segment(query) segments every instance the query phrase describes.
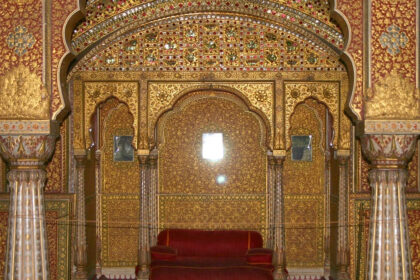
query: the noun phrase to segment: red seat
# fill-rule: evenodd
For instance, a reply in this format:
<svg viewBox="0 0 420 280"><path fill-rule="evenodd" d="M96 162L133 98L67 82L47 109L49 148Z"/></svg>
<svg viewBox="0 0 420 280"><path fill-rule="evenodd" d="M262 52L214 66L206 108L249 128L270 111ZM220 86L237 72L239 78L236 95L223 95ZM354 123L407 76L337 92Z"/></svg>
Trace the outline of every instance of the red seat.
<svg viewBox="0 0 420 280"><path fill-rule="evenodd" d="M151 248L152 257L151 270L151 280L158 280L168 279L175 280L179 279L186 280L208 280L213 279L228 280L272 280L273 267L271 263L272 255L272 251L268 249L255 249L262 248L263 242L260 233L253 231L240 231L236 230L222 231L187 230L181 229L169 229L159 233L157 246Z"/></svg>

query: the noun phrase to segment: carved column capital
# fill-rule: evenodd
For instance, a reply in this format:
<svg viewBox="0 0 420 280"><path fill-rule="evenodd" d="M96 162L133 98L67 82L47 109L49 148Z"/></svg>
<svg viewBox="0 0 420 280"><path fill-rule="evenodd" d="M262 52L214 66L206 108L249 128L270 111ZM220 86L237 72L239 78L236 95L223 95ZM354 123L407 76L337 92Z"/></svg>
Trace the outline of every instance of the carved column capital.
<svg viewBox="0 0 420 280"><path fill-rule="evenodd" d="M149 163L149 155L139 155L138 158L140 166L141 167L146 167Z"/></svg>
<svg viewBox="0 0 420 280"><path fill-rule="evenodd" d="M383 167L390 168L404 168L412 157L415 150L418 136L416 135L402 135L382 134L378 135L374 134L370 134L361 136L361 141L363 153L373 166L379 168Z"/></svg>
<svg viewBox="0 0 420 280"><path fill-rule="evenodd" d="M284 159L285 161L285 156L279 156L269 155L268 158L268 163L273 166L275 167L279 166L277 167L283 167Z"/></svg>
<svg viewBox="0 0 420 280"><path fill-rule="evenodd" d="M84 150L77 152L75 150L74 155L76 166L76 168L84 168L86 165L87 155L85 151Z"/></svg>
<svg viewBox="0 0 420 280"><path fill-rule="evenodd" d="M9 163L11 168L38 168L43 166L48 159L52 156L55 146L57 135L0 135L0 153L5 160Z"/></svg>

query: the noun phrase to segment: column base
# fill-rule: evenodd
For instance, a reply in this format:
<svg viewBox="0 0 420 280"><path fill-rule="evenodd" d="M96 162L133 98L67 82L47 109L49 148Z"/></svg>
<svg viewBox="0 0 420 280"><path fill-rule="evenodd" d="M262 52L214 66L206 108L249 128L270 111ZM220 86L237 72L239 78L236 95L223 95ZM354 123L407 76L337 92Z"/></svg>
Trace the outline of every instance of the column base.
<svg viewBox="0 0 420 280"><path fill-rule="evenodd" d="M280 268L276 269L273 273L273 279L276 280L287 280L288 274L284 268Z"/></svg>
<svg viewBox="0 0 420 280"><path fill-rule="evenodd" d="M149 280L150 274L150 272L148 271L143 271L139 272L136 276L136 279L139 280Z"/></svg>

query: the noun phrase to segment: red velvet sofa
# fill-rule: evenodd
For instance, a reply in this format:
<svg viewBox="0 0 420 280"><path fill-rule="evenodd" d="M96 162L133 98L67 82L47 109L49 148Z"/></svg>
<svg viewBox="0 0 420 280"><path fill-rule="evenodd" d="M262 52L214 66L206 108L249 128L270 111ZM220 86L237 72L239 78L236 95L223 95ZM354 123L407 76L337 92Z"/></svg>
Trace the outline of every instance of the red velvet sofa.
<svg viewBox="0 0 420 280"><path fill-rule="evenodd" d="M239 231L235 230L223 231L212 231L172 229L159 232L157 246L151 247L151 274L150 278L153 280L227 280L273 280L272 250L263 248L262 249L263 241L260 233L253 231Z"/></svg>

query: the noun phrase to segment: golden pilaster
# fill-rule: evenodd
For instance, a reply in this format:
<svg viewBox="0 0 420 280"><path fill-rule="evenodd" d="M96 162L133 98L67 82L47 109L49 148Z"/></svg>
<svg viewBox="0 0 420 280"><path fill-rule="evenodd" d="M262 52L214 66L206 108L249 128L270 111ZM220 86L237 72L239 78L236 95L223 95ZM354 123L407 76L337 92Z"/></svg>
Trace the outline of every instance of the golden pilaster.
<svg viewBox="0 0 420 280"><path fill-rule="evenodd" d="M75 279L78 280L86 280L88 277L87 272L86 231L86 225L85 202L85 168L86 160L87 156L84 150L77 154L75 150L76 174L76 192L77 196L76 203L76 216L77 220L76 227L76 235L75 258L75 264L76 268Z"/></svg>
<svg viewBox="0 0 420 280"><path fill-rule="evenodd" d="M140 174L140 219L139 240L138 263L139 268L136 277L140 280L148 280L150 273L149 269L150 265L150 259L149 255L150 253L149 230L149 211L148 196L150 188L149 158L149 154L139 154Z"/></svg>
<svg viewBox="0 0 420 280"><path fill-rule="evenodd" d="M414 153L417 140L417 135L387 135L364 135L361 139L364 154L373 166L369 173L370 185L372 189L372 199L370 225L370 235L367 268L367 280L412 280L412 274L407 223L407 217L405 193L405 187L407 183L407 170L406 165Z"/></svg>
<svg viewBox="0 0 420 280"><path fill-rule="evenodd" d="M285 249L284 226L284 218L283 214L284 212L283 193L282 176L283 166L285 155L281 154L275 154L268 160L273 166L274 188L273 210L274 214L274 258L273 262L275 271L273 272L274 280L281 280L286 279L286 275L285 270L286 266Z"/></svg>
<svg viewBox="0 0 420 280"><path fill-rule="evenodd" d="M45 185L46 175L44 168L45 163L51 156L55 146L56 135L2 135L0 138L0 152L3 157L10 165L10 170L8 173L8 178L10 189L10 198L9 219L5 279L13 280L17 279L42 280L48 280L48 265L46 229L46 225L44 209L44 199L43 190Z"/></svg>
<svg viewBox="0 0 420 280"><path fill-rule="evenodd" d="M338 280L350 280L350 277L348 273L349 259L348 234L348 217L347 213L348 209L348 198L349 180L348 167L350 156L350 151L346 150L338 150L337 153L337 157L339 164L339 191L338 214L338 245L337 260L338 270L337 274Z"/></svg>

